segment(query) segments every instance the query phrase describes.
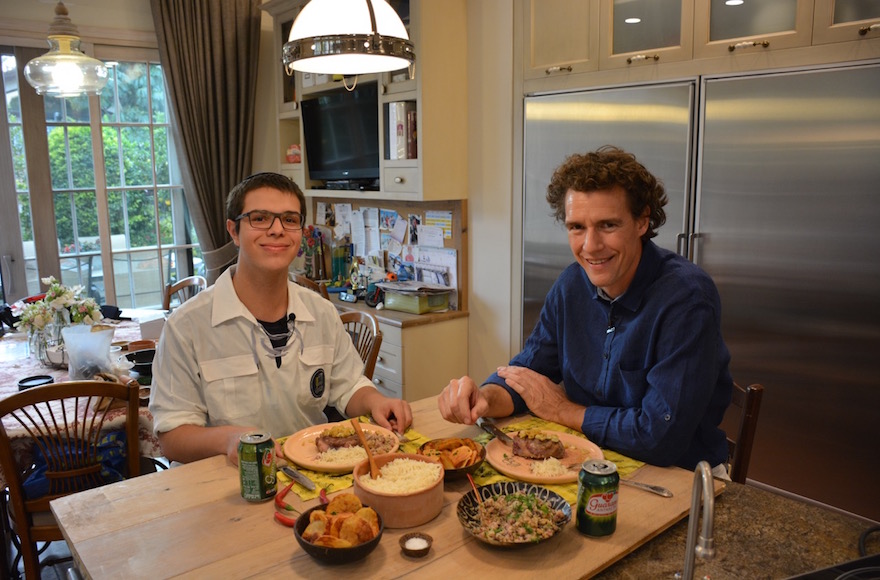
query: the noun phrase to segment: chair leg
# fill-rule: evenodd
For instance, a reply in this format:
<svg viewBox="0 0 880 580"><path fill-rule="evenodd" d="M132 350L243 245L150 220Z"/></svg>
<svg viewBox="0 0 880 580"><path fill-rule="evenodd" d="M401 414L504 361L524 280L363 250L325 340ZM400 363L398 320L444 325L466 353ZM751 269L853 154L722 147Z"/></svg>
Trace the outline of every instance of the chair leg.
<svg viewBox="0 0 880 580"><path fill-rule="evenodd" d="M3 573L2 576L16 577L11 567L10 559L12 548L10 523L8 517L8 492L4 488L0 493L0 542L2 542L2 548L0 548L0 569Z"/></svg>

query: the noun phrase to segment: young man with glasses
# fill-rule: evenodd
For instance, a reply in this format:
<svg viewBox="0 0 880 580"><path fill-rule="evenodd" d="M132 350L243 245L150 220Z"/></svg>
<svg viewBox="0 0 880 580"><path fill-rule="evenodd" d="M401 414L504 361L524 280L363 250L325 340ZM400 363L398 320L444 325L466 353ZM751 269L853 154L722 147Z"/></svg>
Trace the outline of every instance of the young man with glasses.
<svg viewBox="0 0 880 580"><path fill-rule="evenodd" d="M412 422L411 408L405 401L384 397L362 373L363 363L331 302L289 280L288 267L299 252L306 211L305 198L298 186L284 175L260 172L245 179L230 192L227 201L227 230L239 250L238 262L222 274L214 285L180 306L166 322L157 350L150 404L155 430L165 456L172 461L187 462L224 453L235 463L240 434L254 430L266 431L279 438L309 426L326 422L325 407L330 406L351 417L369 413L384 427L401 432Z"/></svg>

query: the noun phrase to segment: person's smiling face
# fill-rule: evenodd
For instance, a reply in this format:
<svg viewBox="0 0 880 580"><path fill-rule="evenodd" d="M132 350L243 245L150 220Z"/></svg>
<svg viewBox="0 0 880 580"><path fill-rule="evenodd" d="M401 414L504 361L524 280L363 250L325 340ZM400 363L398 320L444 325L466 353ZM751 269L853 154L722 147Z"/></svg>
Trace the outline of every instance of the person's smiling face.
<svg viewBox="0 0 880 580"><path fill-rule="evenodd" d="M297 256L302 238L302 230L284 230L280 219L274 219L268 230L255 229L246 217L239 220L239 226L236 232L236 221L227 220L227 229L234 242L240 249L238 262L240 267L272 271L287 270L290 264ZM270 187L261 187L248 192L245 197L242 214L257 210L263 210L275 213L292 212L301 213L302 209L296 195L282 192Z"/></svg>
<svg viewBox="0 0 880 580"><path fill-rule="evenodd" d="M594 285L600 288L613 299L624 293L634 278L642 252L641 236L648 230L648 215L635 219L628 206L625 190L619 187L608 190L591 191L587 193L571 190L567 192L565 202L565 222L571 251Z"/></svg>

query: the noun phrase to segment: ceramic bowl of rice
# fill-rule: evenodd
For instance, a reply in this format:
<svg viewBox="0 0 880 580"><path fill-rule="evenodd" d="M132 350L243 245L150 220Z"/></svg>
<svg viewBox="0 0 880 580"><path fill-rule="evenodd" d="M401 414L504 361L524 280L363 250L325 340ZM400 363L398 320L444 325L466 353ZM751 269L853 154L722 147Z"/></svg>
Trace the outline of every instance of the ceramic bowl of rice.
<svg viewBox="0 0 880 580"><path fill-rule="evenodd" d="M365 505L370 505L381 517L386 528L407 528L421 525L435 518L442 510L444 496L443 492L444 470L441 464L432 458L415 454L403 454L395 453L376 455L375 460L381 476L374 481L370 475L369 461L364 460L353 469L354 492Z"/></svg>

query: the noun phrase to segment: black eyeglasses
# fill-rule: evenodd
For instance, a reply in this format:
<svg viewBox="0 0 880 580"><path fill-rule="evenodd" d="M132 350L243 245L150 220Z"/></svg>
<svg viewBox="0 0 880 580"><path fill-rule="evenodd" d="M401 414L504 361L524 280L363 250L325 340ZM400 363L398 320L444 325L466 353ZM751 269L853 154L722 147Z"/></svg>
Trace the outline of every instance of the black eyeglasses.
<svg viewBox="0 0 880 580"><path fill-rule="evenodd" d="M303 226L303 215L297 212L289 212L277 213L264 210L253 210L235 217L235 222L247 217L249 223L252 228L262 230L269 230L274 223L276 218L279 219L283 229L289 231L294 231L301 230Z"/></svg>

